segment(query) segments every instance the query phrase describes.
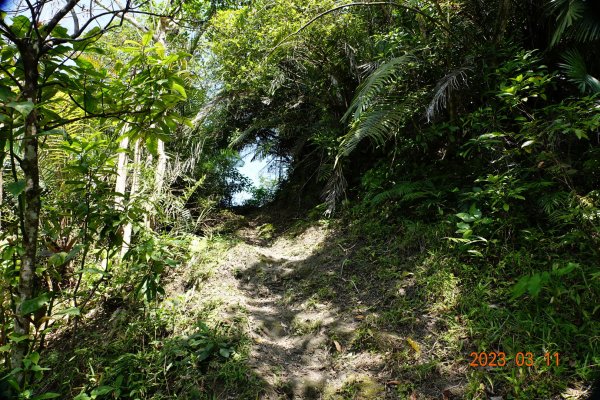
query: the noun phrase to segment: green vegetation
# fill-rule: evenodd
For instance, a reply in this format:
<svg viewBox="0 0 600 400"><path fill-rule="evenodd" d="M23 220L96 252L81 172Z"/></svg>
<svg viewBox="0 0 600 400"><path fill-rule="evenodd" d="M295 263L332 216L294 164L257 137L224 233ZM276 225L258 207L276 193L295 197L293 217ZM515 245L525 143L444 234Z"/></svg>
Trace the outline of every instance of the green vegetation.
<svg viewBox="0 0 600 400"><path fill-rule="evenodd" d="M0 2L0 398L13 399L385 399L513 399L588 398L600 364L600 80L600 5L586 0L418 0L340 2L331 0L62 1ZM241 155L253 148L255 158L272 160L280 174L252 182L240 172ZM240 206L234 199L242 191L253 197Z"/></svg>

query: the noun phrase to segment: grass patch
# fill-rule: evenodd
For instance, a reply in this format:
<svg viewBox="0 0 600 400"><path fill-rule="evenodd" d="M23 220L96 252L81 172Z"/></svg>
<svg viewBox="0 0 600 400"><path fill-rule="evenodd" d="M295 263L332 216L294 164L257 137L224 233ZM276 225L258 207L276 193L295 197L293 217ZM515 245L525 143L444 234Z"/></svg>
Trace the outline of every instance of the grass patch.
<svg viewBox="0 0 600 400"><path fill-rule="evenodd" d="M428 396L436 390L427 391L428 381L462 382L462 397L473 398L492 395L518 399L550 398L593 377L592 367L600 362L600 322L596 300L600 295L600 280L582 256L576 268L557 279L551 274L567 262L554 261L551 237L546 237L542 248L536 248L533 242L529 248L491 247L486 257L467 256L443 238L452 235L445 223L416 223L409 221L381 222L379 218L363 216L350 226L342 243L345 247L358 244L345 266L352 273L345 283L349 292L355 286L362 293L377 293L379 297L371 301L371 311L379 316L368 324L363 322L352 338L352 349L384 352L394 378L412 384L395 386L399 397L420 393ZM521 275L547 267L553 263L560 266L551 267L547 275L539 274L544 280L538 293L514 297L513 288ZM419 358L406 347L389 348L378 343L377 336L383 331L398 333L420 342L423 353ZM470 352L506 352L509 368L470 368ZM518 352L533 354L534 366L520 368L514 364ZM561 355L560 365L547 365L544 355L556 352ZM543 262L539 256L546 251Z"/></svg>

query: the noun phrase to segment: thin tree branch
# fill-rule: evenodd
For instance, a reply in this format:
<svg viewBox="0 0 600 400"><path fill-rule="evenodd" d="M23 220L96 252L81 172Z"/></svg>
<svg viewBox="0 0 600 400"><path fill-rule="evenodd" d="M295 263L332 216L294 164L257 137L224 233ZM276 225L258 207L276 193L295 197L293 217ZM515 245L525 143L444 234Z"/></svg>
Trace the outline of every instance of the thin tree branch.
<svg viewBox="0 0 600 400"><path fill-rule="evenodd" d="M73 8L71 11L71 15L73 19L73 23L74 27L73 31L75 32L79 31L79 20L77 14L77 13Z"/></svg>
<svg viewBox="0 0 600 400"><path fill-rule="evenodd" d="M443 16L443 11L439 3L439 0L432 0L431 2L433 3L436 9L440 15L440 17ZM448 20L446 25L445 23L445 27L449 30L449 22Z"/></svg>
<svg viewBox="0 0 600 400"><path fill-rule="evenodd" d="M150 108L134 111L128 111L122 110L108 113L104 113L98 114L96 113L70 119L55 123L51 125L45 125L44 130L46 131L58 128L67 125L71 123L78 122L84 120L88 120L94 118L113 118L136 125L129 121L124 120L121 116L133 115L137 115L146 113L150 112Z"/></svg>
<svg viewBox="0 0 600 400"><path fill-rule="evenodd" d="M7 38L13 42L13 43L18 44L21 40L14 35L10 27L6 24L4 20L0 18L0 27L2 27L2 32Z"/></svg>
<svg viewBox="0 0 600 400"><path fill-rule="evenodd" d="M136 19L129 15L124 15L123 17L126 21L130 23L136 28L140 30L145 33L146 32L150 31L150 29L149 28L144 26L138 21ZM94 0L94 3L100 7L106 10L109 10L107 6L103 4L100 0ZM153 41L158 42L160 38L157 35L153 34ZM118 5L119 3L115 1Z"/></svg>
<svg viewBox="0 0 600 400"><path fill-rule="evenodd" d="M112 15L111 19L104 26L99 33L99 35L103 34L107 30L118 15L121 14L120 18L121 20L120 24L122 24L123 20L128 20L128 14L140 14L159 17L164 17L164 15L156 14L157 13L146 12L131 8L129 1L124 7L118 10L111 10L103 6L103 8L108 11L96 15L87 20L83 26L78 31L71 35L71 39L62 39L58 40L54 39L55 43L64 42L72 42L84 33L88 26L97 19L107 15Z"/></svg>
<svg viewBox="0 0 600 400"><path fill-rule="evenodd" d="M46 26L46 36L44 36L44 40L48 36L63 18L78 4L80 0L68 0L67 4L53 16Z"/></svg>
<svg viewBox="0 0 600 400"><path fill-rule="evenodd" d="M1 62L0 64L0 68L3 72L7 74L7 75L17 86L21 91L23 90L23 86L21 84L16 78L15 76L11 74L9 70L5 68L5 67Z"/></svg>
<svg viewBox="0 0 600 400"><path fill-rule="evenodd" d="M76 39L83 34L85 30L91 23L100 18L107 15L111 15L111 19L104 26L101 30L100 34L104 33L111 23L114 21L118 14L123 13L123 15L131 10L128 9L119 10L102 13L95 15L86 21L80 29L71 36L71 39ZM67 41L71 41L73 40L64 39Z"/></svg>
<svg viewBox="0 0 600 400"><path fill-rule="evenodd" d="M37 37L36 40L37 40L39 44L41 41L41 37L40 33L38 29L39 15L33 5L29 0L25 0L31 14L31 24L35 32Z"/></svg>

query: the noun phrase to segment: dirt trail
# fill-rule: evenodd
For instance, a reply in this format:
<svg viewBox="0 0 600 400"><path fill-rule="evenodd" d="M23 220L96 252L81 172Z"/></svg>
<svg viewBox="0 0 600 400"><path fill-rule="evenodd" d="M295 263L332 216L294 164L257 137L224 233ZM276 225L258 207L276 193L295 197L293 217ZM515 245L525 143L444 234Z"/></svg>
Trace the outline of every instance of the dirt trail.
<svg viewBox="0 0 600 400"><path fill-rule="evenodd" d="M335 395L350 381L360 386L357 391L358 398L384 398L385 387L379 383L376 374L383 369L381 357L373 354L348 352L344 345L358 328L358 317L318 297L301 290L322 276L333 273L327 269L340 260L335 260L323 250L328 238L328 230L323 227L312 227L293 238L279 237L270 244L260 238L260 230L251 226L236 232L245 241L230 250L227 260L227 266L237 280L240 296L239 305L246 309L253 346L249 362L258 375L268 384L268 390L263 399L299 399L342 398Z"/></svg>

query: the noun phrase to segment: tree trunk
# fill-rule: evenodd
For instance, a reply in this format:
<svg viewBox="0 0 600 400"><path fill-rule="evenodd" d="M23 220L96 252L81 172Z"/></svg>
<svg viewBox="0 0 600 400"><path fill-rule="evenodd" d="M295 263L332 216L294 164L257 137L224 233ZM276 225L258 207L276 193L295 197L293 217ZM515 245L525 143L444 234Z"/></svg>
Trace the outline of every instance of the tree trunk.
<svg viewBox="0 0 600 400"><path fill-rule="evenodd" d="M127 160L128 162L127 150L129 142L129 138L126 136L121 139L119 146L119 150L121 151L118 156L117 167L115 190L117 194L115 197L115 205L117 210L122 210L124 201L124 195L126 191L127 173ZM121 131L121 135L125 134L127 127L127 123Z"/></svg>
<svg viewBox="0 0 600 400"><path fill-rule="evenodd" d="M22 157L21 166L25 181L24 202L22 242L23 246L17 291L18 300L14 322L14 333L18 336L28 336L30 332L30 321L20 313L24 302L31 299L35 296L35 275L40 212L41 206L41 193L39 184L38 141L39 128L37 111L33 109L25 119L24 130L24 137L22 143ZM24 99L34 104L37 102L38 90L38 60L35 49L21 49L21 54L25 71L25 81L23 93ZM29 350L29 340L24 340L14 344L11 356L11 368L20 368L23 359ZM19 373L17 377L21 384L25 375Z"/></svg>
<svg viewBox="0 0 600 400"><path fill-rule="evenodd" d="M124 198L127 186L128 156L127 151L129 144L129 137L123 135L128 131L128 124L125 124L121 130L120 135L123 136L119 144L119 151L117 164L115 190L115 210L120 211L124 211ZM105 262L108 266L108 259L109 255L107 252L107 258Z"/></svg>
<svg viewBox="0 0 600 400"><path fill-rule="evenodd" d="M166 169L167 163L167 158L165 150L165 145L163 141L159 139L158 142L158 150L157 167L155 177L155 190L156 190L155 194L158 195L160 194L163 188Z"/></svg>
<svg viewBox="0 0 600 400"><path fill-rule="evenodd" d="M507 26L509 22L511 9L511 0L502 0L499 6L496 29L495 30L495 43L500 43L503 39L505 35Z"/></svg>
<svg viewBox="0 0 600 400"><path fill-rule="evenodd" d="M3 160L4 159L0 158L0 233L2 230L2 214L3 194L3 189L4 185L3 178Z"/></svg>
<svg viewBox="0 0 600 400"><path fill-rule="evenodd" d="M134 146L134 156L132 170L132 179L130 191L130 199L132 199L138 190L140 170L140 161L141 157L140 153L140 139L136 139ZM121 258L123 258L125 254L128 250L130 246L132 235L132 225L129 221L125 226L123 232L123 243L121 251Z"/></svg>
<svg viewBox="0 0 600 400"><path fill-rule="evenodd" d="M167 164L167 158L165 150L164 140L158 139L157 148L157 163L155 175L155 189L154 194L152 197L153 202L157 201L163 189L165 175ZM166 33L168 21L160 18L157 31L154 38L158 42L166 49L169 50L166 41ZM150 218L150 224L153 229L155 228L155 220L156 212L153 212Z"/></svg>

